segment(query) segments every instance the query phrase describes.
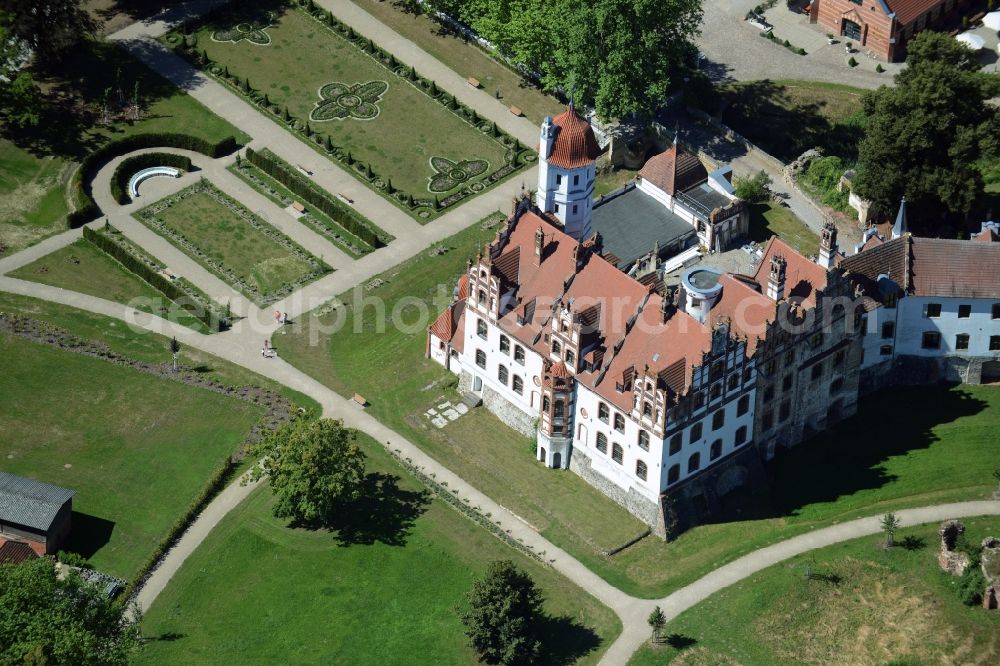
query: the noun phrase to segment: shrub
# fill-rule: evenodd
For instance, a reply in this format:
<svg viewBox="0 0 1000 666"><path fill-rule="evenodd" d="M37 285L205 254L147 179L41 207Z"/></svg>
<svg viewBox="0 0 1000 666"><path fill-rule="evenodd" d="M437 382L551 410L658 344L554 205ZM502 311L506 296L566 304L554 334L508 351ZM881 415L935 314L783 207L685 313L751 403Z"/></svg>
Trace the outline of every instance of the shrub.
<svg viewBox="0 0 1000 666"><path fill-rule="evenodd" d="M986 586L986 580L979 566L970 566L959 579L956 587L959 598L965 606L978 606L982 601L982 595Z"/></svg>
<svg viewBox="0 0 1000 666"><path fill-rule="evenodd" d="M885 70L883 66L880 63L876 65L875 71L878 73L883 73Z"/></svg>
<svg viewBox="0 0 1000 666"><path fill-rule="evenodd" d="M851 67L856 67L858 64L858 62L852 55L848 61L848 65Z"/></svg>
<svg viewBox="0 0 1000 666"><path fill-rule="evenodd" d="M751 203L761 203L767 201L770 196L770 186L772 182L771 177L764 171L762 170L753 176L748 178L736 178L734 186L735 193L738 198Z"/></svg>
<svg viewBox="0 0 1000 666"><path fill-rule="evenodd" d="M374 248L380 247L385 244L380 236L367 225L356 213L337 201L329 197L326 193L316 189L289 166L271 153L262 153L247 147L246 154L247 160L259 168L305 201L315 206L338 224Z"/></svg>

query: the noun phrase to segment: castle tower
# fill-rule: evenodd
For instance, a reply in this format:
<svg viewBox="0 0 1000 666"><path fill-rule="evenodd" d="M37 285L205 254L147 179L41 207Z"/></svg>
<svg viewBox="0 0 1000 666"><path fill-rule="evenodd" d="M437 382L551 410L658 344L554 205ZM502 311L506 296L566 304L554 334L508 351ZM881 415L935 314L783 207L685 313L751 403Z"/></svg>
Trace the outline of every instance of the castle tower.
<svg viewBox="0 0 1000 666"><path fill-rule="evenodd" d="M575 380L563 362L558 362L548 367L543 373L541 401L536 444L537 459L550 468L569 468L573 433L573 403Z"/></svg>
<svg viewBox="0 0 1000 666"><path fill-rule="evenodd" d="M565 112L555 117L546 117L541 127L539 145L539 178L535 204L544 212L553 213L562 223L566 233L581 242L592 236L591 221L592 203L596 174L595 161L600 152L593 130L588 121L577 113L572 102Z"/></svg>
<svg viewBox="0 0 1000 666"><path fill-rule="evenodd" d="M819 255L817 264L828 270L833 268L838 251L836 226L831 221L824 224L821 235Z"/></svg>

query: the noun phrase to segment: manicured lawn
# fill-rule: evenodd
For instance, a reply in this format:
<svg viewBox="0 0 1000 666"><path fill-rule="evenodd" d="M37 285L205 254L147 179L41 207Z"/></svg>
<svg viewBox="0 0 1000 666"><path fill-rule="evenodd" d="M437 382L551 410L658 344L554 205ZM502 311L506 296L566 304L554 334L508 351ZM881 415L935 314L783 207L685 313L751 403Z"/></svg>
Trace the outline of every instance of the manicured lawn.
<svg viewBox="0 0 1000 666"><path fill-rule="evenodd" d="M471 77L479 80L485 91L494 95L499 87L501 94L500 99L504 104L520 108L526 117L539 125L546 115L556 115L564 110L565 105L526 82L519 74L495 60L478 48L462 38L445 32L441 25L424 16L403 12L392 2L384 0L350 0L357 5L465 78Z"/></svg>
<svg viewBox="0 0 1000 666"><path fill-rule="evenodd" d="M27 246L51 233L49 228L55 220L62 219L68 211L65 188L71 166L67 161L57 157L40 157L20 148L8 140L0 138L0 244L10 253Z"/></svg>
<svg viewBox="0 0 1000 666"><path fill-rule="evenodd" d="M420 256L385 273L382 287L339 297L350 306L322 316L301 316L282 341L282 357L345 396L358 392L372 400L372 413L531 524L619 588L640 596L657 597L688 583L712 569L750 550L830 522L900 507L985 497L992 488L990 473L1000 455L1000 443L993 434L1000 425L1000 390L992 387L898 389L863 400L862 413L822 438L796 448L770 467L770 485L753 496L732 497L730 511L713 523L690 530L670 544L649 537L610 559L599 552L623 543L641 530L640 522L573 474L544 469L534 462L534 445L480 408L439 430L426 421L424 411L442 400L456 398L455 377L424 357L426 324L447 304L467 258L495 232L476 225L443 243L451 250L442 256ZM361 299L381 298L388 314L403 297L428 304L424 321L413 304L399 311L407 331L390 324L378 328L375 305L361 305ZM903 423L884 414L917 414Z"/></svg>
<svg viewBox="0 0 1000 666"><path fill-rule="evenodd" d="M246 143L249 137L114 45L101 41L92 41L79 46L60 63L58 78L42 75L43 87L50 96L60 100L49 106L39 125L26 131L8 130L0 141L0 242L9 252L18 250L64 229L64 218L69 209L67 186L70 173L87 153L111 139L151 132L183 132L214 142L232 134L241 143ZM116 121L109 126L101 125L97 120L106 90L110 90L109 101L114 106L119 88L124 97L130 97L138 90L143 117L137 122Z"/></svg>
<svg viewBox="0 0 1000 666"><path fill-rule="evenodd" d="M721 120L767 152L787 163L793 160L806 150L819 146L826 155L838 155L853 164L862 131L861 99L863 90L843 85L808 81L782 80L776 81L762 80L731 84L720 89L725 110Z"/></svg>
<svg viewBox="0 0 1000 666"><path fill-rule="evenodd" d="M506 163L506 149L501 143L464 120L344 38L297 9L284 10L274 3L260 1L232 6L214 14L208 26L196 32L198 48L206 50L211 60L242 80L248 78L252 87L267 94L271 103L288 109L292 117L309 123L312 130L350 153L354 159L367 164L399 191L426 198L435 196L429 187L436 170L431 165L431 157L441 157L456 163L468 160L485 160L489 166L460 186L483 180ZM350 86L375 82L385 90L379 95L350 98L351 109L378 111L372 118L347 117L326 120L308 119L321 100L319 89L336 82ZM271 44L259 45L247 41L219 42L212 39L213 33L259 15L263 8L274 9L277 17L273 25L265 29ZM453 187L439 193L442 199L459 187ZM375 107L360 103L362 98Z"/></svg>
<svg viewBox="0 0 1000 666"><path fill-rule="evenodd" d="M656 647L644 646L629 663L635 666L675 664L871 664L996 663L1000 656L1000 613L962 605L954 589L956 578L941 571L936 560L938 544L937 524L905 527L896 537L897 544L908 544L884 551L880 536L866 537L798 556L762 571L714 595L680 615L662 631L669 643ZM964 520L969 543L978 545L985 536L1000 533L1000 518L991 517ZM808 568L815 575L809 580L804 575Z"/></svg>
<svg viewBox="0 0 1000 666"><path fill-rule="evenodd" d="M327 266L298 246L276 229L212 186L203 181L139 211L135 217L155 231L161 232L174 244L259 304L272 302L289 293L296 287L329 271Z"/></svg>
<svg viewBox="0 0 1000 666"><path fill-rule="evenodd" d="M207 332L207 327L108 255L86 240L81 239L66 247L39 259L9 274L9 276L96 296L127 305L191 327L201 332Z"/></svg>
<svg viewBox="0 0 1000 666"><path fill-rule="evenodd" d="M132 328L122 321L59 304L0 291L0 312L14 312L65 330L81 338L102 342L115 352L143 362L155 364L168 364L172 361L169 349L170 339L159 334ZM178 358L180 366L195 369L206 379L234 387L253 385L264 388L284 396L294 404L319 413L321 407L313 399L244 368L183 344Z"/></svg>
<svg viewBox="0 0 1000 666"><path fill-rule="evenodd" d="M0 334L0 354L4 359L4 370L0 375L0 457L2 470L63 486L75 491L72 537L66 548L88 557L97 569L130 579L228 455L234 453L264 410L247 402L5 334Z"/></svg>
<svg viewBox="0 0 1000 666"><path fill-rule="evenodd" d="M750 208L751 213L750 224L750 239L756 242L766 242L771 236L776 235L806 256L814 256L818 254L819 248L819 237L799 219L795 215L790 209L770 203L763 204L752 204Z"/></svg>
<svg viewBox="0 0 1000 666"><path fill-rule="evenodd" d="M424 489L369 438L361 437L369 474L383 475L391 489L371 502L378 521L361 520L360 532L294 530L270 514L272 497L268 488L260 488L223 520L174 577L144 617L143 632L150 639L138 663L330 663L361 664L462 664L475 662L454 609L489 561L509 558L530 573L545 595L545 612L552 617L543 629L548 653L544 663L595 663L622 627L612 612L560 575L508 547L454 509L423 494Z"/></svg>

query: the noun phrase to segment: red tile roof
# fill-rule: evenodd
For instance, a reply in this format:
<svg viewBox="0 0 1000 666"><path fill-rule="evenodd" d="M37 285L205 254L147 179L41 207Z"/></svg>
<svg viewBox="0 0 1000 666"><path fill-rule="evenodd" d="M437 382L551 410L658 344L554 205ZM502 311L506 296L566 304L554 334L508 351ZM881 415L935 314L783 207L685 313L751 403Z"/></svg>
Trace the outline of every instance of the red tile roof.
<svg viewBox="0 0 1000 666"><path fill-rule="evenodd" d="M639 172L639 176L672 196L677 192L684 191L706 180L708 175L704 166L698 158L680 148L676 142L664 152L650 158Z"/></svg>
<svg viewBox="0 0 1000 666"><path fill-rule="evenodd" d="M563 168L576 168L584 166L595 161L601 152L596 140L593 129L588 121L577 113L571 104L565 112L553 118L553 122L559 129L554 140L548 162L553 165Z"/></svg>
<svg viewBox="0 0 1000 666"><path fill-rule="evenodd" d="M723 274L718 281L722 286L722 293L718 301L711 311L710 321L713 325L725 321L729 322L733 332L746 338L748 353L752 355L756 349L758 339L764 337L768 324L775 319L777 304L762 293L762 287L754 281L746 277Z"/></svg>
<svg viewBox="0 0 1000 666"><path fill-rule="evenodd" d="M786 272L784 296L786 300L794 298L801 299L801 306L808 308L814 307L816 302L816 291L825 288L827 283L827 271L823 268L803 255L776 236L772 236L767 245L753 279L761 285L766 285L772 256L779 256L786 260Z"/></svg>
<svg viewBox="0 0 1000 666"><path fill-rule="evenodd" d="M944 0L885 0L891 11L896 14L896 18L899 23L905 25L915 20L935 7L940 5L944 5Z"/></svg>
<svg viewBox="0 0 1000 666"><path fill-rule="evenodd" d="M17 541L4 541L0 538L0 565L5 564L18 564L30 560L38 559L39 555L35 551L28 543Z"/></svg>
<svg viewBox="0 0 1000 666"><path fill-rule="evenodd" d="M986 229L972 236L972 240L983 242L1000 242L1000 238L993 229Z"/></svg>

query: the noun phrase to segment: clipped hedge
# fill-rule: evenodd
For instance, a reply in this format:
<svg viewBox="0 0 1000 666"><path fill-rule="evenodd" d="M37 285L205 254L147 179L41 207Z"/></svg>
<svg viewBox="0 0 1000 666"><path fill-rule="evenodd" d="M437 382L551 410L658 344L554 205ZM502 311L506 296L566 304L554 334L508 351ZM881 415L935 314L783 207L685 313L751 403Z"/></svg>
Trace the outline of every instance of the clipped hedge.
<svg viewBox="0 0 1000 666"><path fill-rule="evenodd" d="M147 153L126 158L116 168L112 176L110 187L112 195L118 203L123 204L129 203L131 198L127 190L129 181L133 175L147 168L162 166L177 168L185 172L191 170L191 161L189 157L170 153Z"/></svg>
<svg viewBox="0 0 1000 666"><path fill-rule="evenodd" d="M221 331L228 327L228 323L216 316L211 312L203 309L192 303L189 295L170 280L103 233L84 226L82 237L115 259L127 269L149 284L207 326L212 331Z"/></svg>
<svg viewBox="0 0 1000 666"><path fill-rule="evenodd" d="M374 248L383 247L385 243L380 235L374 231L355 213L344 205L328 196L325 192L316 188L286 163L269 153L258 152L248 147L245 152L247 160L304 200L317 208L338 224Z"/></svg>
<svg viewBox="0 0 1000 666"><path fill-rule="evenodd" d="M70 228L76 228L100 216L100 212L89 188L91 180L101 166L114 157L144 148L169 147L194 151L215 158L231 153L238 147L235 138L230 136L214 143L201 138L179 133L146 133L129 136L107 143L93 151L82 160L78 169L73 175L70 185L74 200L78 203L78 208L67 216L67 222Z"/></svg>

